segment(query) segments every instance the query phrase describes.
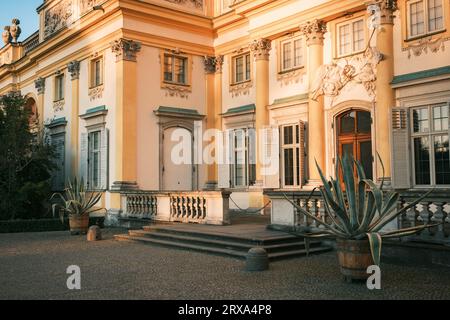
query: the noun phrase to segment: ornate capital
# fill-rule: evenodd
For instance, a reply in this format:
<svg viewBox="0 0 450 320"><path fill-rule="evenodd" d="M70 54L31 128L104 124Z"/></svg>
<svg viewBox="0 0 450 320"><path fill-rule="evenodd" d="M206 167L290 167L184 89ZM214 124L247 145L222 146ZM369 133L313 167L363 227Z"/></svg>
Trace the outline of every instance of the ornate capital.
<svg viewBox="0 0 450 320"><path fill-rule="evenodd" d="M218 72L219 74L222 70L223 60L223 55L218 55L220 56L205 56L204 59L204 68L206 73L208 74L212 74Z"/></svg>
<svg viewBox="0 0 450 320"><path fill-rule="evenodd" d="M69 71L71 75L71 80L75 80L79 79L80 71L80 62L75 60L70 62L69 62L67 66Z"/></svg>
<svg viewBox="0 0 450 320"><path fill-rule="evenodd" d="M255 40L249 45L251 51L253 52L256 59L259 60L268 60L271 48L271 40L263 38Z"/></svg>
<svg viewBox="0 0 450 320"><path fill-rule="evenodd" d="M368 8L372 12L370 12L372 16L376 16L379 20L379 24L393 24L395 17L393 13L398 9L397 0L370 0L365 3Z"/></svg>
<svg viewBox="0 0 450 320"><path fill-rule="evenodd" d="M136 58L137 54L141 49L141 43L132 40L122 39L123 38L116 40L112 43L111 42L112 52L116 54L116 61L124 60L136 62Z"/></svg>
<svg viewBox="0 0 450 320"><path fill-rule="evenodd" d="M306 22L300 26L300 30L303 35L305 35L306 39L307 45L323 45L324 35L324 34L327 30L326 29L326 24L325 22L321 20L315 19L316 20Z"/></svg>
<svg viewBox="0 0 450 320"><path fill-rule="evenodd" d="M36 79L35 82L35 87L37 91L38 95L44 94L45 92L45 78L39 77L41 78Z"/></svg>

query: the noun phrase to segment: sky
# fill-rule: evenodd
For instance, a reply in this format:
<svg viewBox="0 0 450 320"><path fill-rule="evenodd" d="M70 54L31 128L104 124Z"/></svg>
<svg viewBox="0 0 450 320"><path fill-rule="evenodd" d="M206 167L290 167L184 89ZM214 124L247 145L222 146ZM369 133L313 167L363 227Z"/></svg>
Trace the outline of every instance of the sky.
<svg viewBox="0 0 450 320"><path fill-rule="evenodd" d="M4 26L10 25L13 18L17 18L21 21L20 26L22 30L22 34L20 36L19 41L23 41L30 35L34 32L38 30L38 24L39 22L37 13L35 9L45 1L43 0L0 0L0 33L3 32Z"/></svg>

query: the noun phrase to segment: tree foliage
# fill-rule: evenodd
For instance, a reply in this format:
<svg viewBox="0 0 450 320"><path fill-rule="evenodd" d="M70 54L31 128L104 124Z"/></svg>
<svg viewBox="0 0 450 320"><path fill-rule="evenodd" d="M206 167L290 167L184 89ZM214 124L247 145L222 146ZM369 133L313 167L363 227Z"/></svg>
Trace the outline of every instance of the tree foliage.
<svg viewBox="0 0 450 320"><path fill-rule="evenodd" d="M54 149L45 141L44 132L35 128L32 133L30 122L31 111L26 105L24 97L18 94L9 94L0 97L0 220L40 218L50 213L48 201L51 190L50 184L51 172L54 168Z"/></svg>

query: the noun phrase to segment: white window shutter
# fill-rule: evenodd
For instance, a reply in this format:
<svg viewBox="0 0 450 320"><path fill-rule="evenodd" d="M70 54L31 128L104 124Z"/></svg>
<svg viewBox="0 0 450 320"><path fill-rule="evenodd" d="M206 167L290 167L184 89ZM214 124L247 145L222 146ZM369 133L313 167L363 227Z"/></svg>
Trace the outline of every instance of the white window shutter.
<svg viewBox="0 0 450 320"><path fill-rule="evenodd" d="M280 154L279 137L279 131L278 127L271 127L263 130L262 145L263 149L262 153L265 159L262 165L263 174L264 188L271 188L273 189L280 188L280 165L279 158Z"/></svg>
<svg viewBox="0 0 450 320"><path fill-rule="evenodd" d="M392 142L391 146L392 164L392 184L394 188L403 189L411 187L411 166L410 161L411 157L409 147L409 116L407 108L393 107L391 113L391 122Z"/></svg>
<svg viewBox="0 0 450 320"><path fill-rule="evenodd" d="M88 134L86 133L82 133L81 135L80 148L80 166L79 179L83 180L85 185L88 185Z"/></svg>
<svg viewBox="0 0 450 320"><path fill-rule="evenodd" d="M100 165L100 189L106 190L109 188L109 184L108 180L109 172L109 129L103 129L101 132L101 145L100 156L101 160Z"/></svg>
<svg viewBox="0 0 450 320"><path fill-rule="evenodd" d="M231 154L232 156L231 141L232 141L231 136L232 131L230 130L220 131L220 138L218 142L222 144L218 146L222 148L222 151L219 159L218 168L218 188L230 188L230 181L231 179L230 174Z"/></svg>
<svg viewBox="0 0 450 320"><path fill-rule="evenodd" d="M299 144L300 142L299 151L299 164L300 186L304 185L306 181L306 150L306 139L305 135L306 133L305 128L305 124L302 120L299 123Z"/></svg>

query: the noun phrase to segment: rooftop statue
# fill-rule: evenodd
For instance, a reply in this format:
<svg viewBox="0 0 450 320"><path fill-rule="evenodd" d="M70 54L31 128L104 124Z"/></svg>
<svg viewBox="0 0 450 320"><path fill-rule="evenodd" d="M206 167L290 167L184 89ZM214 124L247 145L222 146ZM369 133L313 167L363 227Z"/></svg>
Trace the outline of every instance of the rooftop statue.
<svg viewBox="0 0 450 320"><path fill-rule="evenodd" d="M19 25L20 24L20 20L16 18L12 20L12 24L9 26L5 26L2 35L2 39L5 45L9 44L10 43L17 43L17 41L22 31Z"/></svg>

